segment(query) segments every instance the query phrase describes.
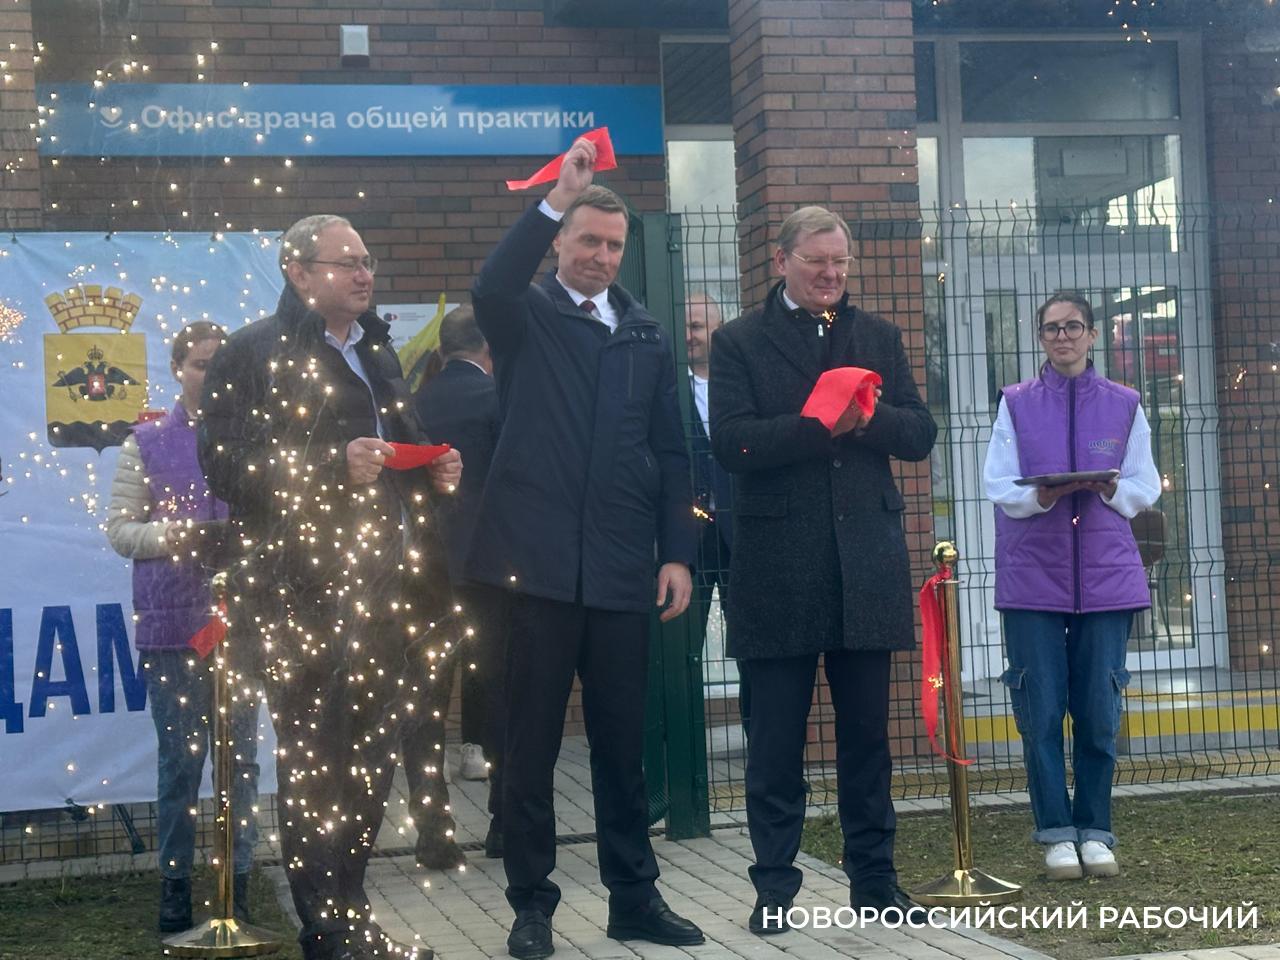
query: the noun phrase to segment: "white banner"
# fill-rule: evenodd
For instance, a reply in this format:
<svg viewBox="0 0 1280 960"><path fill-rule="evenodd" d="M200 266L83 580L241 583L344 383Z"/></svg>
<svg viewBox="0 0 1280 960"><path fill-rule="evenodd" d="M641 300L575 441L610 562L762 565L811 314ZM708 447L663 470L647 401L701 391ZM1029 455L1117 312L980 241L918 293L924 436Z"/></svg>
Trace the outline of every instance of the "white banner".
<svg viewBox="0 0 1280 960"><path fill-rule="evenodd" d="M131 563L111 550L103 530L120 440L139 412L170 410L179 392L169 368L170 337L190 321L213 320L232 330L273 310L281 287L274 240L263 235L35 233L0 242L0 533L0 811L152 800L156 789L155 736L132 642ZM260 716L261 791L274 792L273 738L265 709Z"/></svg>

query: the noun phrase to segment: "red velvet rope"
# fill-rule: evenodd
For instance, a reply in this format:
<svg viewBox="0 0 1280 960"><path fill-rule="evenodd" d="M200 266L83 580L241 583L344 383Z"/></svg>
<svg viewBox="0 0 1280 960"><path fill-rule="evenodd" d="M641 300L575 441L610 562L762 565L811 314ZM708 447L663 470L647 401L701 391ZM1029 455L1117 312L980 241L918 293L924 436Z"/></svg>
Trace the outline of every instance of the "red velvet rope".
<svg viewBox="0 0 1280 960"><path fill-rule="evenodd" d="M920 710L932 748L939 755L955 763L966 765L972 764L972 760L959 758L957 726L960 718L948 718L950 753L939 742L937 736L939 717L939 693L952 682L948 644L937 586L952 577L951 568L943 566L940 572L925 582L919 594L919 603L922 621L922 682L920 698Z"/></svg>

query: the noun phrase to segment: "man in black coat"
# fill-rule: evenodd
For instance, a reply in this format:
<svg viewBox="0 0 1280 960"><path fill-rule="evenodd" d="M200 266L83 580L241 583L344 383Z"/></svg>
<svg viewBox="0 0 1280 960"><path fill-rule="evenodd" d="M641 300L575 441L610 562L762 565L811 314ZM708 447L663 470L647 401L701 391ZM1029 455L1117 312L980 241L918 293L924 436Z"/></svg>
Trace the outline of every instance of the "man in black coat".
<svg viewBox="0 0 1280 960"><path fill-rule="evenodd" d="M548 878L555 865L553 778L574 673L581 677L584 717L589 740L601 879L609 889L608 937L680 945L702 943L699 928L674 914L656 892L658 869L649 840L642 760L649 615L656 602L668 621L688 606L696 540L673 354L662 328L626 290L614 283L627 237L627 209L614 192L592 184L595 146L580 138L564 158L556 187L517 222L485 262L472 290L478 322L492 350L504 424L483 496L466 572L469 579L511 590L503 812L507 898L517 914L507 947L515 958L542 958L553 952L550 919L559 901L559 888ZM531 282L550 245L555 247L557 268L539 283Z"/></svg>
<svg viewBox="0 0 1280 960"><path fill-rule="evenodd" d="M838 809L844 840L843 861L854 907L911 907L898 885L893 862L895 819L890 794L891 762L887 731L891 652L914 647L912 594L903 520L905 503L893 480L890 457L919 462L929 455L937 429L919 394L896 326L849 303L846 287L852 237L844 220L821 207L804 207L784 221L773 261L782 279L769 293L763 306L720 329L713 338L710 399L713 448L718 461L736 476L735 527L728 612L728 652L737 658L750 711L746 781L748 822L756 860L749 872L758 896L749 924L754 933L779 933L802 878L793 861L799 847L805 807L804 746L817 662L821 653L836 714ZM800 413L821 372L848 365L875 370L883 379L880 395L869 417L852 403L831 429Z"/></svg>
<svg viewBox="0 0 1280 960"><path fill-rule="evenodd" d="M693 465L695 515L700 523L700 539L696 572L699 590L694 602L705 632L711 605L712 591L718 584L722 604L727 600L732 538L732 485L730 476L713 456L709 430L709 359L712 336L722 323L722 311L718 302L703 290L693 290L686 295L685 314L686 349L689 367L690 409L694 416L689 434Z"/></svg>
<svg viewBox="0 0 1280 960"><path fill-rule="evenodd" d="M505 733L503 688L507 645L506 591L466 582L463 572L501 424L489 348L478 327L472 306L462 305L449 312L441 322L439 351L444 367L424 383L414 397L418 417L427 433L437 442L448 443L461 454L467 466L457 493L441 512L451 585L474 635L464 649L461 686L461 720L462 758L459 774L466 779L488 779L491 821L485 842L485 856L501 857L501 751ZM461 859L456 847L438 826L453 826L437 797L424 806L420 800L433 793L432 784L421 777L409 776L411 804L428 829L419 831L418 863L444 869ZM425 724L418 738L405 740L406 772L422 768L418 759L444 739L443 718L438 723ZM467 768L470 761L482 769L487 757L488 772L478 776Z"/></svg>
<svg viewBox="0 0 1280 960"><path fill-rule="evenodd" d="M433 499L460 482L462 458L452 450L426 471L396 472L382 469L393 442L424 442L386 325L371 308L375 263L348 220L322 214L301 220L285 233L279 260L287 282L275 314L234 332L207 371L198 439L199 460L214 494L229 504L233 538L244 550L231 572L229 641L250 645L263 662L267 694L279 743L277 769L281 850L301 928L299 936L305 960L368 960L373 957L430 956L390 941L372 920L363 882L370 851L384 816L403 718L428 705L432 680L425 665L458 643L458 629L451 619L443 548L435 524Z"/></svg>

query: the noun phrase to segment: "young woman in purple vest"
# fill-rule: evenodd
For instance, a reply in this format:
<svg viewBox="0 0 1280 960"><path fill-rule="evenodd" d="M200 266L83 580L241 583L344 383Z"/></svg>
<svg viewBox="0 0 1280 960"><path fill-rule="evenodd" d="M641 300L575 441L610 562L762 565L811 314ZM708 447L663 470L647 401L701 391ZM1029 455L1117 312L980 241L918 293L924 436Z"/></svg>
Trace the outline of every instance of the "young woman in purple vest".
<svg viewBox="0 0 1280 960"><path fill-rule="evenodd" d="M1009 668L1004 674L1023 748L1034 822L1033 840L1044 845L1047 875L1052 879L1118 875L1111 821L1111 789L1124 688L1130 679L1124 660L1134 611L1150 606L1149 585L1128 520L1157 501L1162 486L1151 453L1150 429L1135 391L1098 375L1087 355L1098 336L1091 305L1079 293L1061 292L1048 299L1037 311L1038 334L1047 358L1038 377L1004 388L984 466L985 495L996 505L996 608L1001 612ZM1015 479L1049 474L1113 469L1120 474L1111 482L1081 482L1052 486L1018 486ZM1072 717L1074 797L1067 795L1062 721L1068 711Z"/></svg>
<svg viewBox="0 0 1280 960"><path fill-rule="evenodd" d="M181 398L164 418L139 424L122 445L113 482L106 532L117 553L133 560L133 596L135 640L157 736L158 776L156 824L159 867L162 880L158 927L164 933L186 930L192 925L191 888L199 788L212 735L213 663L188 646L192 637L209 621L212 601L207 569L195 555L209 546L207 537L198 536L205 523L227 519L227 505L211 496L197 461L195 425L206 368L227 336L222 327L204 320L188 325L173 338L170 367L181 388ZM233 805L236 816L234 847L235 910L238 918L247 919L247 883L258 833L254 817L259 769L256 759L258 699L241 697L232 711L232 733L235 758Z"/></svg>

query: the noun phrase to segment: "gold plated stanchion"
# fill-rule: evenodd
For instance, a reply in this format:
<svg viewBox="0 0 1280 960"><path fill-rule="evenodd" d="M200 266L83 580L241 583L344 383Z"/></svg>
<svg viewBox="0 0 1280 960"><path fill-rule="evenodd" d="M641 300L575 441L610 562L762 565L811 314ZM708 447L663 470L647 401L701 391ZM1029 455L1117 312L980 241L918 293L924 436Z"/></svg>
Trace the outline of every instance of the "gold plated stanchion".
<svg viewBox="0 0 1280 960"><path fill-rule="evenodd" d="M980 903L997 904L1012 902L1021 898L1022 888L1018 885L999 879L973 867L968 795L967 766L948 759L950 806L953 822L954 870L916 890L911 897L926 906L976 905ZM948 744L956 759L966 760L966 750L961 683L961 661L958 622L958 583L954 574L958 553L953 542L943 541L936 544L932 556L939 569L950 568L953 576L939 584L943 595L942 612L945 631L947 674L951 681L944 684L945 708L943 744Z"/></svg>
<svg viewBox="0 0 1280 960"><path fill-rule="evenodd" d="M234 842L232 798L233 778L233 750L231 740L232 678L228 664L228 640L224 638L222 645L214 651L214 689L213 706L215 798L217 813L215 824L215 870L218 880L214 914L208 921L163 940L166 955L180 957L233 958L260 956L279 952L281 940L274 932L235 920L234 915ZM215 602L224 602L226 594L226 573L219 573L212 581Z"/></svg>

